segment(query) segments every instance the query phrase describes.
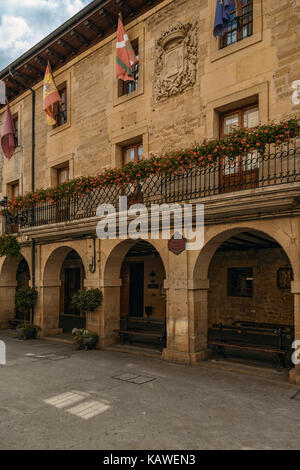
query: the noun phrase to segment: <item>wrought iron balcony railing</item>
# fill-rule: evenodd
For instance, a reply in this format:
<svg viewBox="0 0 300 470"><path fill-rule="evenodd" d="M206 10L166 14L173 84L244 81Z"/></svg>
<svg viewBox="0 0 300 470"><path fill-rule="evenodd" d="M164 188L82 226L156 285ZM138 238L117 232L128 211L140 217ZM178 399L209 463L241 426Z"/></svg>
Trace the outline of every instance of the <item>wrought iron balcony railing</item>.
<svg viewBox="0 0 300 470"><path fill-rule="evenodd" d="M221 196L225 193L247 190L258 190L262 188L285 184L300 183L300 146L295 139L288 143L277 146L269 146L263 157L256 152L250 153L246 156L238 157L232 162L225 159L205 167L196 167L180 174L152 175L136 184L131 183L125 189L117 185L94 190L82 196L60 201L56 203L44 203L18 213L13 219L9 215L6 221L7 231L16 231L17 223L20 228L25 228L78 220L92 217L96 215L97 207L104 203L113 205L117 210L120 196L128 195L128 206L136 202L145 204L147 207L151 204L172 203L193 200L215 195Z"/></svg>

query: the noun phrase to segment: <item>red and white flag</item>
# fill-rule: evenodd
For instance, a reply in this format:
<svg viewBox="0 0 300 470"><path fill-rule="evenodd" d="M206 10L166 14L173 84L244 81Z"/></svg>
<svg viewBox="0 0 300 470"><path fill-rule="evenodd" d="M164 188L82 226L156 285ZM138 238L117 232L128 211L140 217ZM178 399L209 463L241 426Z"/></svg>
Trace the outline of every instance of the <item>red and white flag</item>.
<svg viewBox="0 0 300 470"><path fill-rule="evenodd" d="M3 128L1 134L1 144L3 152L6 158L9 159L11 158L15 150L15 139L14 141L15 128L8 101L7 102L7 108L4 117L4 121Z"/></svg>
<svg viewBox="0 0 300 470"><path fill-rule="evenodd" d="M116 53L116 77L124 81L134 80L133 71L133 67L138 61L138 60L134 52L123 24L119 17L117 34Z"/></svg>

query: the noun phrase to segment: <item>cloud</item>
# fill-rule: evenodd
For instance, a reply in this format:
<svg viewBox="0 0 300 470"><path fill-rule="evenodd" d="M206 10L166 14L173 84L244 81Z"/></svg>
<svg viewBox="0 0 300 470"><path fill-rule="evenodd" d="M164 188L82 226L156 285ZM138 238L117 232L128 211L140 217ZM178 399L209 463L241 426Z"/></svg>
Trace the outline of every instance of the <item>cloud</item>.
<svg viewBox="0 0 300 470"><path fill-rule="evenodd" d="M42 39L83 8L93 0L0 0L0 71Z"/></svg>

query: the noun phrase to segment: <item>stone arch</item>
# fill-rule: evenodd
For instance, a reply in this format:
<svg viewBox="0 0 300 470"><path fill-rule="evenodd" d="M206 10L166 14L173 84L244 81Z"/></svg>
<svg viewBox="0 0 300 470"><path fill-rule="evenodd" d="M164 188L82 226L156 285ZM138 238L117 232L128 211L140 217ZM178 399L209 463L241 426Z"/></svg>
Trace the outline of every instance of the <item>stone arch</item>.
<svg viewBox="0 0 300 470"><path fill-rule="evenodd" d="M40 321L43 335L50 333L60 333L59 322L61 307L61 288L62 284L61 277L61 271L64 261L68 255L73 251L77 253L81 260L84 268L84 273L86 273L87 262L86 259L86 254L72 244L60 246L54 247L42 265L42 278L40 292Z"/></svg>
<svg viewBox="0 0 300 470"><path fill-rule="evenodd" d="M193 330L194 332L195 350L200 358L206 358L206 349L208 325L208 290L210 285L209 274L210 265L215 254L219 247L227 240L244 232L266 235L274 240L279 246L292 267L294 279L300 279L300 272L299 253L294 238L286 232L272 223L264 223L262 227L259 222L243 224L226 229L221 226L215 226L206 232L213 234L208 239L196 259L193 268L193 283L194 287L193 294L193 305L194 321ZM294 320L296 325L296 304L295 302L294 313Z"/></svg>
<svg viewBox="0 0 300 470"><path fill-rule="evenodd" d="M0 261L0 296L1 300L0 309L0 328L5 328L9 326L8 321L9 319L13 319L15 316L15 296L17 284L17 280L16 278L18 266L23 259L27 262L29 269L31 278L31 265L28 258L26 254L22 252L20 256L13 258L3 257Z"/></svg>
<svg viewBox="0 0 300 470"><path fill-rule="evenodd" d="M213 256L222 243L231 237L246 231L253 231L270 236L272 238L280 245L288 258L293 269L294 278L300 279L300 269L299 258L297 254L297 250L294 245L290 243L289 237L285 234L283 230L279 230L274 233L272 230L268 229L261 230L255 226L250 226L246 226L236 227L224 230L223 230L221 226L219 232L215 234L211 239L206 242L198 256L194 266L193 279L207 279L209 266Z"/></svg>
<svg viewBox="0 0 300 470"><path fill-rule="evenodd" d="M138 243L142 241L141 239L135 240L128 239L123 241L108 240L106 246L109 247L103 261L102 284L104 296L103 309L103 318L101 330L101 337L100 342L103 347L114 343L118 341L118 335L113 331L119 328L120 322L120 293L122 284L121 271L123 261L130 249ZM167 248L165 249L161 242L153 240L143 240L148 243L156 250L159 255L164 272L164 280L168 276L167 269Z"/></svg>
<svg viewBox="0 0 300 470"><path fill-rule="evenodd" d="M135 240L127 239L113 245L110 250L109 250L103 263L104 268L103 273L103 277L105 281L112 279L119 279L122 262L126 254L132 247L138 243L142 239ZM167 260L167 247L162 247L161 241L157 240L151 240L151 242L144 240L149 242L149 244L153 246L159 254L163 264L165 271L167 277L168 258Z"/></svg>
<svg viewBox="0 0 300 470"><path fill-rule="evenodd" d="M51 283L60 281L60 276L61 268L65 259L72 250L76 252L81 259L83 263L85 271L86 272L87 263L85 263L85 253L83 253L77 248L79 247L75 247L68 245L64 245L55 248L49 255L46 260L42 268L43 278L43 284Z"/></svg>

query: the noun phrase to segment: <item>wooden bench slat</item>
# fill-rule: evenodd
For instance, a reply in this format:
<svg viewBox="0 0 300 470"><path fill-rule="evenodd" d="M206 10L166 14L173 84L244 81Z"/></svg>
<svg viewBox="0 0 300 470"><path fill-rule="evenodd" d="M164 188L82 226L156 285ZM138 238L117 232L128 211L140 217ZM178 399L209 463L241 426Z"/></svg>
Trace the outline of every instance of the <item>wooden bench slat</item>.
<svg viewBox="0 0 300 470"><path fill-rule="evenodd" d="M150 333L152 332L147 332L140 330L114 330L114 332L117 332L130 335L139 335L155 337L162 337L164 336L163 333L156 332Z"/></svg>
<svg viewBox="0 0 300 470"><path fill-rule="evenodd" d="M287 350L272 348L266 348L263 346L260 347L259 345L256 346L248 344L239 344L241 345L231 343L223 342L211 341L207 344L213 345L232 348L239 349L243 349L260 351L274 353L281 354L285 354L289 351Z"/></svg>

